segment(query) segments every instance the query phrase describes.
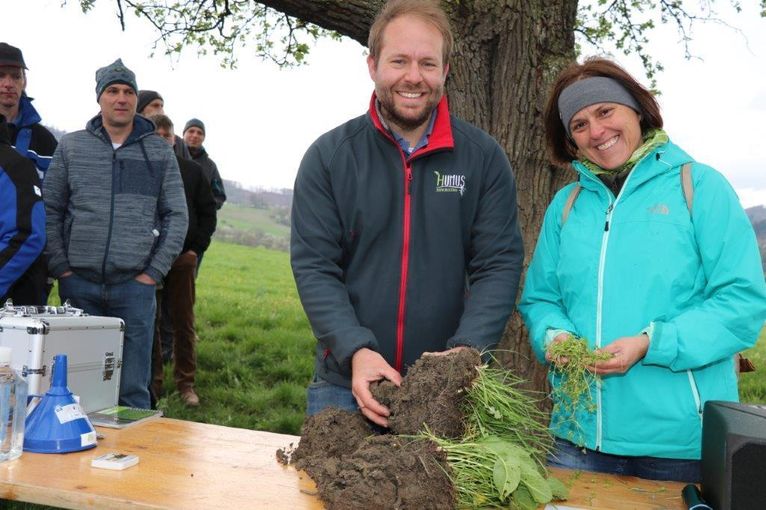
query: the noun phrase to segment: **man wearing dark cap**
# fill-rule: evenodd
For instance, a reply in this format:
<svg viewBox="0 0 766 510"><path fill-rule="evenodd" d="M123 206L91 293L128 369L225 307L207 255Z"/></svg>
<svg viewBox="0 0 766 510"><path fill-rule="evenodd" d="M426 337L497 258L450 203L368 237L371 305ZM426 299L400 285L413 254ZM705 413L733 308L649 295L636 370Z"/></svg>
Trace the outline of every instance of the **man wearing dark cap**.
<svg viewBox="0 0 766 510"><path fill-rule="evenodd" d="M41 117L32 104L32 99L25 94L27 82L26 73L27 67L20 49L3 42L0 45L0 114L6 118L6 129L8 140L18 153L30 160L36 168L40 180L43 179L57 144L55 137L41 124ZM44 257L40 255L17 280L6 296L12 299L15 305L46 305L48 292L46 288L47 272Z"/></svg>
<svg viewBox="0 0 766 510"><path fill-rule="evenodd" d="M0 114L6 117L11 137L11 142L19 153L31 159L37 168L41 179L43 179L57 144L55 137L44 127L40 123L42 118L32 105L32 98L28 97L25 92L27 83L26 74L27 67L24 61L22 53L19 49L3 42L0 46Z"/></svg>
<svg viewBox="0 0 766 510"><path fill-rule="evenodd" d="M202 166L206 177L211 186L212 192L217 205L217 209L220 209L226 200L226 196L224 186L216 164L209 156L203 145L206 136L204 123L200 120L196 118L192 118L186 124L184 128L183 135L190 152L193 160Z"/></svg>
<svg viewBox="0 0 766 510"><path fill-rule="evenodd" d="M122 405L145 408L150 406L149 386L155 309L155 286L167 272L182 248L187 228L187 212L183 186L175 156L166 143L155 134L152 122L136 114L137 86L134 73L119 60L96 71L96 93L101 112L87 123L86 129L65 135L55 153L44 183L48 261L51 274L59 279L59 292L62 302L68 298L73 305L92 315L121 317L125 322L124 346L119 400Z"/></svg>
<svg viewBox="0 0 766 510"><path fill-rule="evenodd" d="M159 93L153 90L148 90L140 90L138 94L137 113L147 118L157 115L165 115L164 108L164 99ZM192 159L191 155L188 148L182 138L175 134L175 142L172 147L175 153L179 158Z"/></svg>

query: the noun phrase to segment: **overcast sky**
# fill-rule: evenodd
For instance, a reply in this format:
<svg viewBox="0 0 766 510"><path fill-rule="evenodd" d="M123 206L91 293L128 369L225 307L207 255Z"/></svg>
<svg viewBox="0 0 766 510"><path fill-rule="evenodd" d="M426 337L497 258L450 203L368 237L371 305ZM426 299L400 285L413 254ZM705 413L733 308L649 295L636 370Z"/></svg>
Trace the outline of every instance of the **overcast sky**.
<svg viewBox="0 0 766 510"><path fill-rule="evenodd" d="M84 15L75 0L60 8L61 0L2 0L3 27L0 39L21 48L28 66L28 90L45 123L67 131L82 129L88 119L98 112L94 88L94 70L120 57L137 75L138 87L160 91L165 100L165 110L180 130L191 116L204 120L208 137L205 145L224 177L252 187L291 188L300 159L310 143L322 133L365 111L373 86L366 69L364 48L354 41L322 41L313 49L306 67L284 70L249 55L247 49L240 50L237 70L222 69L214 57L199 57L194 49L187 49L177 62L160 54L150 59L155 34L148 25L129 14L127 31L121 33L112 1L99 0L91 13ZM670 137L698 160L712 165L727 176L746 207L766 203L766 31L766 23L749 1L740 15L732 14L724 0L715 4L729 23L741 29L742 33L717 25L696 25L691 51L701 59L685 60L676 32L666 29L653 36L650 52L666 66L658 78L661 106ZM639 76L640 62L617 55L617 60Z"/></svg>

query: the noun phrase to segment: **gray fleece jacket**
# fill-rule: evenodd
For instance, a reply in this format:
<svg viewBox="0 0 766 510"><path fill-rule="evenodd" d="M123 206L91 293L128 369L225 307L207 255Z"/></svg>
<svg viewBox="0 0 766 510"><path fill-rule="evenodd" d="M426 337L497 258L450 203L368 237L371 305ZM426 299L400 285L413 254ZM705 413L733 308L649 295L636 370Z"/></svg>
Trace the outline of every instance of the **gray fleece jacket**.
<svg viewBox="0 0 766 510"><path fill-rule="evenodd" d="M46 213L47 253L50 271L55 278L70 270L90 281L101 283L119 283L145 273L157 281L161 280L182 248L188 224L184 190L176 159L170 146L154 133L154 125L147 119L136 115L132 133L119 148L114 149L99 114L88 122L86 129L65 135L56 149L44 183L43 193Z"/></svg>

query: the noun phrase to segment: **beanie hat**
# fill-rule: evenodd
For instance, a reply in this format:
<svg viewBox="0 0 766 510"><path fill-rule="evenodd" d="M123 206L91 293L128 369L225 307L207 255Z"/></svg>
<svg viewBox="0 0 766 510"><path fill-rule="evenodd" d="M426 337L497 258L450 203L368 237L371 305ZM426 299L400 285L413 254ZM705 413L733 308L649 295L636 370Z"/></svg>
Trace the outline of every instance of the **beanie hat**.
<svg viewBox="0 0 766 510"><path fill-rule="evenodd" d="M0 65L7 66L16 66L24 69L28 69L24 61L21 50L4 42L0 43Z"/></svg>
<svg viewBox="0 0 766 510"><path fill-rule="evenodd" d="M137 111L140 114L148 104L157 99L164 100L161 95L157 92L152 90L142 90L138 92Z"/></svg>
<svg viewBox="0 0 766 510"><path fill-rule="evenodd" d="M106 88L110 85L117 83L128 85L137 93L138 89L136 82L136 78L134 73L124 65L120 58L107 66L101 68L96 71L96 85L97 101Z"/></svg>
<svg viewBox="0 0 766 510"><path fill-rule="evenodd" d="M194 127L195 127L199 128L205 135L205 127L204 123L200 120L196 118L192 118L185 124L183 132L184 134L189 128Z"/></svg>

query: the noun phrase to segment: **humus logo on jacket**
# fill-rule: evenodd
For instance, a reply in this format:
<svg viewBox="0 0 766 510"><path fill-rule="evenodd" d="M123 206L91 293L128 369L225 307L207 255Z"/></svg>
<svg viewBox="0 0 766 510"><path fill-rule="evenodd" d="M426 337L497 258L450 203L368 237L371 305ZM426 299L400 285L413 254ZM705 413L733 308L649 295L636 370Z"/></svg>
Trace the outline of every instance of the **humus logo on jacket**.
<svg viewBox="0 0 766 510"><path fill-rule="evenodd" d="M433 172L436 178L436 185L435 192L459 192L462 197L465 189L465 176L459 174L447 175L443 175L436 171Z"/></svg>

